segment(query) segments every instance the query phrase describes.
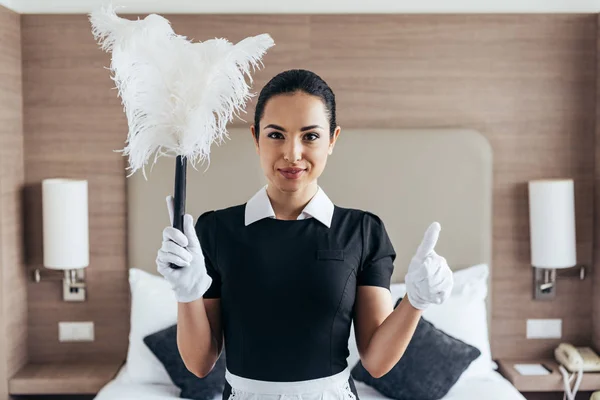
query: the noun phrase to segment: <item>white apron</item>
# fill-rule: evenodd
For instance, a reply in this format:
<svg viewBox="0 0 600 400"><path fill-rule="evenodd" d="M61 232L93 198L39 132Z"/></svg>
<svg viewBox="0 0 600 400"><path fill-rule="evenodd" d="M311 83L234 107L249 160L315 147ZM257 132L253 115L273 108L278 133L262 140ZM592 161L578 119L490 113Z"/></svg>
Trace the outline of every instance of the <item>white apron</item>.
<svg viewBox="0 0 600 400"><path fill-rule="evenodd" d="M227 400L338 400L356 400L356 396L352 392L348 381L350 376L350 366L336 375L310 380L291 382L274 382L249 379L237 376L226 370L226 379L231 387L231 394Z"/></svg>

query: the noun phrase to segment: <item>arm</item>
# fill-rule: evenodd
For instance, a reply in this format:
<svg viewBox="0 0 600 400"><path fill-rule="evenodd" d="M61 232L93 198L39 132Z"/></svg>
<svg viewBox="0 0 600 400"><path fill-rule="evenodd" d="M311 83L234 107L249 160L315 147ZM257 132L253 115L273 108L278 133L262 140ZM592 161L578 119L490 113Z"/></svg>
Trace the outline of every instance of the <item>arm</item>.
<svg viewBox="0 0 600 400"><path fill-rule="evenodd" d="M221 321L220 292L220 278L212 263L210 254L214 254L212 243L212 235L205 231L210 229L211 224L206 220L213 212L207 212L200 216L195 228L191 214L185 214L183 232L168 225L163 231L163 242L156 259L158 272L171 284L178 304L177 345L183 361L187 369L198 377L204 377L212 370L221 353L223 342L223 335ZM168 195L167 202L170 220L173 221L173 197ZM171 268L171 263L181 268ZM200 244L199 236L202 238L204 244Z"/></svg>
<svg viewBox="0 0 600 400"><path fill-rule="evenodd" d="M422 312L416 309L407 301L400 302L399 306L393 309L393 302L389 291L385 288L374 286L360 286L357 293L356 310L354 321L356 341L362 364L372 377L378 378L389 372L402 356L408 345L413 335Z"/></svg>
<svg viewBox="0 0 600 400"><path fill-rule="evenodd" d="M221 313L220 298L208 299L200 299L186 303L178 302L177 341L179 351L187 369L195 375L201 378L209 374L219 358L223 347L223 334L221 322Z"/></svg>
<svg viewBox="0 0 600 400"><path fill-rule="evenodd" d="M415 331L423 310L431 304L440 304L448 298L453 286L452 272L444 258L435 253L434 249L439 236L440 228L439 223L433 223L426 232L422 242L411 260L405 279L407 290L406 296L394 310L391 297L386 281L368 278L369 274L377 276L373 271L374 265L389 272L387 276L391 275L389 267L393 259L389 254L385 257L369 257L367 264L370 268L363 275L359 283L357 294L355 322L355 332L359 353L365 369L374 377L378 378L390 371L403 355ZM370 252L381 256L382 251ZM387 238L387 233L379 236ZM381 287L384 282L386 287Z"/></svg>

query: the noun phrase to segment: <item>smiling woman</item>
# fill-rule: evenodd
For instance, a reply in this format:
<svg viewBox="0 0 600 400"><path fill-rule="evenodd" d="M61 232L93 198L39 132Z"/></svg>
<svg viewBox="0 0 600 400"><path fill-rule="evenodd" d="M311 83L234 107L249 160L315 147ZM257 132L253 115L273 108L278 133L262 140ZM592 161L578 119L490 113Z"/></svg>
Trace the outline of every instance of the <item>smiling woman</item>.
<svg viewBox="0 0 600 400"><path fill-rule="evenodd" d="M317 193L317 180L325 168L328 155L331 155L341 129L336 123L335 96L327 84L317 74L304 70L290 70L275 76L262 90L257 102L254 124L251 131L262 168L268 181L267 192L272 202L277 218L284 219L297 219L306 203Z"/></svg>
<svg viewBox="0 0 600 400"><path fill-rule="evenodd" d="M225 399L277 399L287 395L303 400L318 398L328 400L359 399L350 373L348 341L352 322L362 365L372 376L379 377L389 372L402 356L415 330L422 311L431 304L439 304L447 298L453 285L452 273L444 258L436 254L435 248L440 231L440 224L432 223L409 266L406 278L408 300L394 309L390 289L396 254L382 220L371 212L334 205L317 183L342 131L335 120L335 96L327 84L310 70L289 70L276 75L261 91L255 112L255 122L250 128L255 148L268 183L244 204L201 214L194 228L191 216L185 216L184 235L170 227L164 228L163 243L157 258L158 269L172 285L179 301L177 339L179 351L187 368L200 377L208 376L227 343ZM160 266L170 262L182 266L179 270Z"/></svg>

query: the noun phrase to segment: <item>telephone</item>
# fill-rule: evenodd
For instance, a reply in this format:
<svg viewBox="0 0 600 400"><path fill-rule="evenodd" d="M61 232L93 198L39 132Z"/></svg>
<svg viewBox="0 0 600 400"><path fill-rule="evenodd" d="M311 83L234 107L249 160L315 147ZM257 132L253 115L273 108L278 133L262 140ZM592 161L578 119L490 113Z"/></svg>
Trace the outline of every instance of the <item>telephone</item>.
<svg viewBox="0 0 600 400"><path fill-rule="evenodd" d="M565 390L563 400L574 400L583 377L583 372L591 372L600 371L600 357L589 347L576 347L567 343L562 343L556 348L554 352L556 360L560 363L559 370L562 376ZM572 388L571 384L576 374L578 375ZM573 374L569 375L567 370Z"/></svg>
<svg viewBox="0 0 600 400"><path fill-rule="evenodd" d="M561 343L555 350L555 357L558 362L571 372L577 372L581 370L584 372L595 372L600 371L600 357L589 347L576 347L567 343Z"/></svg>

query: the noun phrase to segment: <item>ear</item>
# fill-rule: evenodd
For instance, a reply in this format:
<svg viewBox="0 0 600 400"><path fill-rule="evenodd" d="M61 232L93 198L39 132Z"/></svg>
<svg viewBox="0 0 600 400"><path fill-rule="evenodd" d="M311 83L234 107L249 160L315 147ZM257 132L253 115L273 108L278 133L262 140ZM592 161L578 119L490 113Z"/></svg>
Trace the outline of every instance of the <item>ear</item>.
<svg viewBox="0 0 600 400"><path fill-rule="evenodd" d="M337 126L332 137L330 137L330 142L328 152L328 153L330 156L333 152L334 147L337 140L341 131L341 127L339 126Z"/></svg>
<svg viewBox="0 0 600 400"><path fill-rule="evenodd" d="M255 146L255 150L258 155L259 153L259 149L258 140L255 135L255 126L251 124L250 129L251 133L253 142Z"/></svg>

